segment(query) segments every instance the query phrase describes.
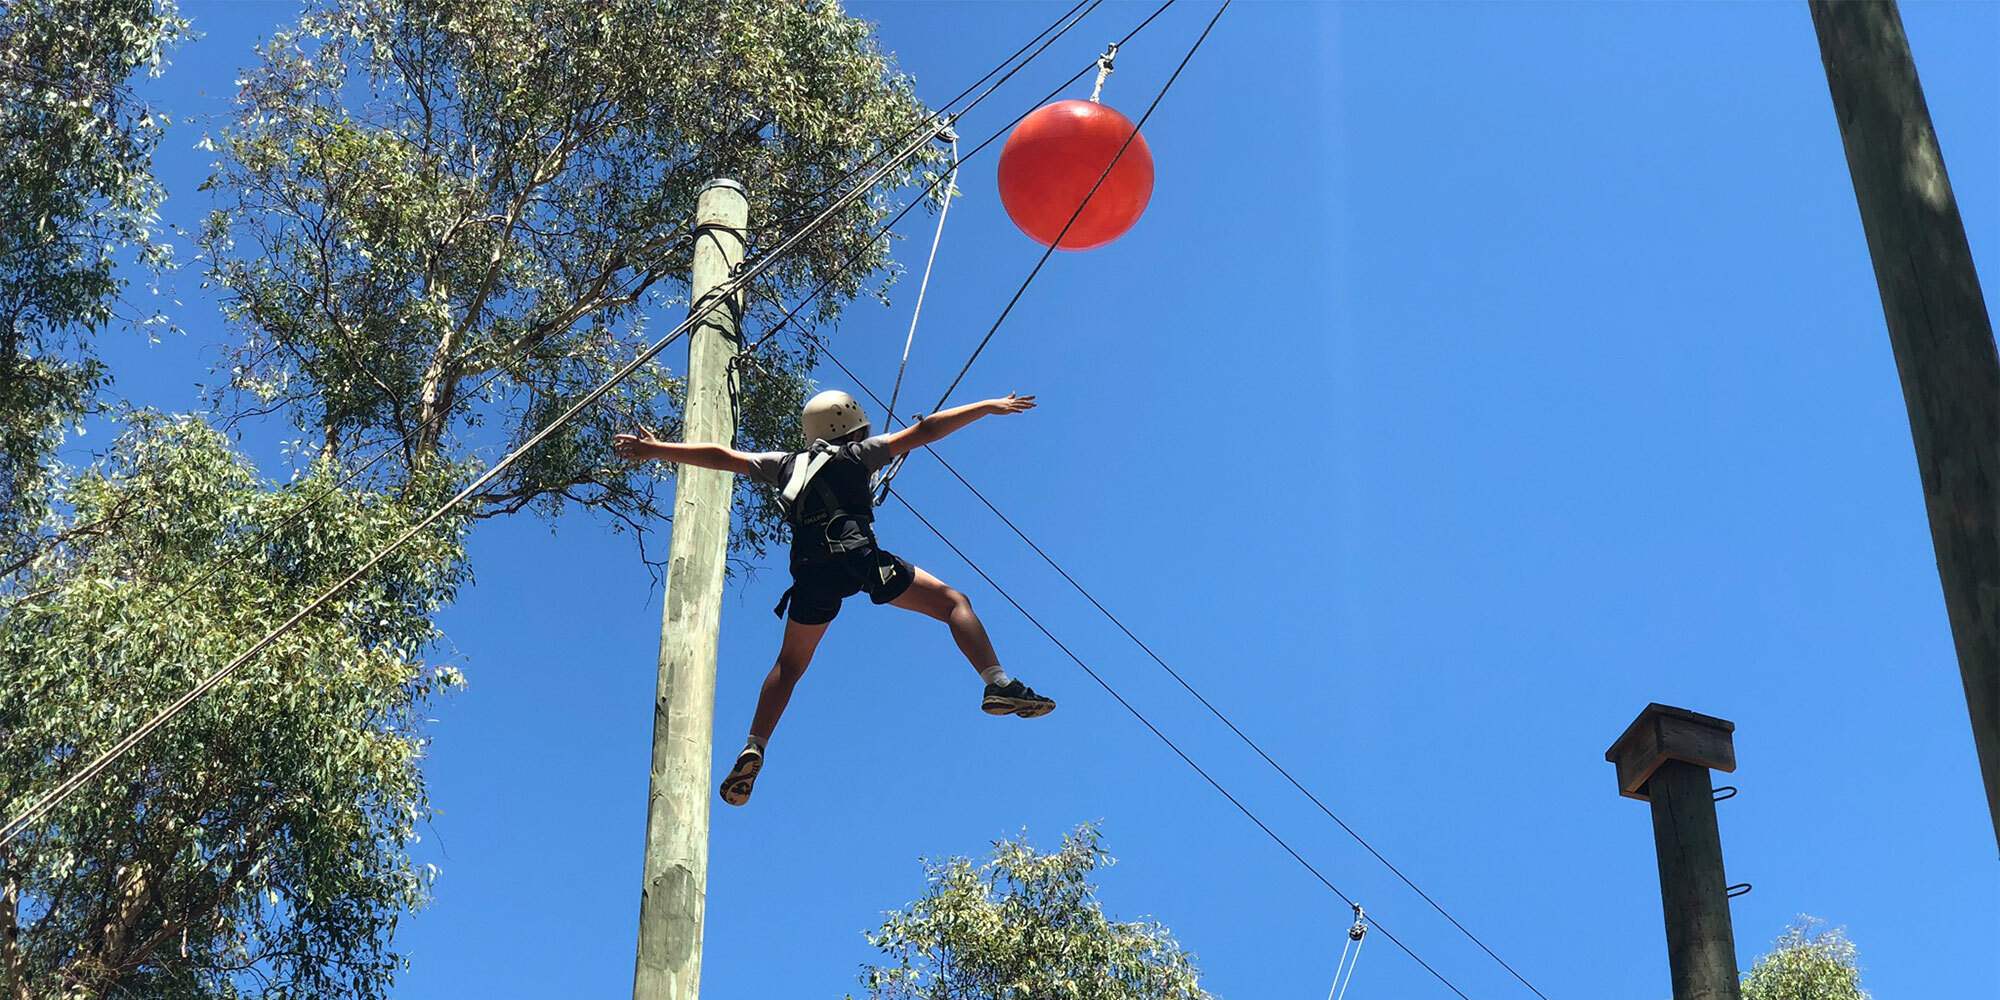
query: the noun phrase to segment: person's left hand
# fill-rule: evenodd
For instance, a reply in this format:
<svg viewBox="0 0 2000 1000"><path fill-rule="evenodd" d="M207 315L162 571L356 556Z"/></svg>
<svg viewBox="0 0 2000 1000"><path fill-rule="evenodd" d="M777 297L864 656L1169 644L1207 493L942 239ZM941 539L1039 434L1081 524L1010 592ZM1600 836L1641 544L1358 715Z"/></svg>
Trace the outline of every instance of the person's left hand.
<svg viewBox="0 0 2000 1000"><path fill-rule="evenodd" d="M650 435L619 434L613 437L612 448L617 457L630 461L642 460L649 457L652 447L662 443Z"/></svg>

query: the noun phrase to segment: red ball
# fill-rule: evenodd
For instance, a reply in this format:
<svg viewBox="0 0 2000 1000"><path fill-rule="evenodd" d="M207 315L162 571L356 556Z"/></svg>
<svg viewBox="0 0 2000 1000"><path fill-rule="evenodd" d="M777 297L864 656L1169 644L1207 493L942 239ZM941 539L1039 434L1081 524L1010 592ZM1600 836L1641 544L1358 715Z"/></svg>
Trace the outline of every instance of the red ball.
<svg viewBox="0 0 2000 1000"><path fill-rule="evenodd" d="M1136 223L1150 199L1154 180L1153 160L1143 136L1135 135L1133 123L1115 109L1085 100L1065 100L1042 107L1026 117L1008 138L997 165L1000 196L1009 216L1028 236L1045 245L1053 244L1069 223L1058 249L1081 250L1102 246L1120 237ZM1115 156L1118 160L1072 225L1069 221ZM1117 155L1129 136L1132 140L1121 156Z"/></svg>

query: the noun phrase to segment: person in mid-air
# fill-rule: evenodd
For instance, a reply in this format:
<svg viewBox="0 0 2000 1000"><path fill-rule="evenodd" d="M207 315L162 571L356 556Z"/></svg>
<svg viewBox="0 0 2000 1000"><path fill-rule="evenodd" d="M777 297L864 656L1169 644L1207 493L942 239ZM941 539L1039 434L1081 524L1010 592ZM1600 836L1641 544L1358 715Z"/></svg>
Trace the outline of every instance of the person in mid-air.
<svg viewBox="0 0 2000 1000"><path fill-rule="evenodd" d="M781 502L793 534L790 562L792 584L775 610L788 619L776 664L764 681L747 742L719 789L722 799L733 806L746 803L763 764L766 745L825 632L846 597L865 591L874 604L892 604L946 622L959 649L985 682L982 710L990 715L1035 718L1051 713L1056 704L1003 671L986 631L966 597L927 572L880 548L874 535L871 475L896 457L939 440L986 415L1022 413L1035 407L1035 397L1014 395L942 410L893 433L871 436L868 415L848 393L827 390L808 400L803 413L803 433L810 446L803 452L744 453L721 445L662 442L650 436L619 435L613 440L615 453L628 460L657 459L746 475L782 490Z"/></svg>

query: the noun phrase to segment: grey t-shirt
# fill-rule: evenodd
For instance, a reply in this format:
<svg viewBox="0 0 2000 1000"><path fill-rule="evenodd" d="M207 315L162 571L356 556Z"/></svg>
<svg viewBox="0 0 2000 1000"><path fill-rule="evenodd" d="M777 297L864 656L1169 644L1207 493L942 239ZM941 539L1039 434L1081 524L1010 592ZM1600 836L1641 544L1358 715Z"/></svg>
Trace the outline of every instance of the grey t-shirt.
<svg viewBox="0 0 2000 1000"><path fill-rule="evenodd" d="M788 484L793 460L801 452L766 452L749 454L750 469L749 474L752 479L782 489ZM884 467L893 459L885 435L876 435L843 447L871 473Z"/></svg>

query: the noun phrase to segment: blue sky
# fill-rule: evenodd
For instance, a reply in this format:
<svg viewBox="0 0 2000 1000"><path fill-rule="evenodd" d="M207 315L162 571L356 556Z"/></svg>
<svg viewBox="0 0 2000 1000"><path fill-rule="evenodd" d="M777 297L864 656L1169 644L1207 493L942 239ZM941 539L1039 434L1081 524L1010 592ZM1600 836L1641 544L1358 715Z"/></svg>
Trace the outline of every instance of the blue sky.
<svg viewBox="0 0 2000 1000"><path fill-rule="evenodd" d="M1020 389L1042 395L1037 413L969 429L944 452L1196 685L1550 997L1664 997L1669 991L1647 808L1618 796L1602 751L1649 700L1734 719L1742 794L1720 808L1730 878L1756 887L1733 906L1744 963L1802 911L1850 928L1878 996L1989 996L2000 913L1994 858L1898 384L1809 19L1803 4L1241 4L1232 9L1146 129L1159 180L1146 218L1117 244L1052 260L967 381L962 399ZM1036 723L980 716L977 682L935 624L863 605L844 613L795 699L750 808L715 807L704 986L714 998L841 996L871 953L860 933L922 889L919 857L982 853L990 839L1025 829L1041 842L1096 819L1121 863L1102 879L1109 909L1169 924L1223 997L1317 996L1326 989L1347 917L1335 900L1084 677L905 513L888 510L884 543L965 589L984 611L1009 668L1063 703ZM401 997L619 995L630 987L660 597L624 536L576 518L481 525L472 542L478 582L443 619L472 687L440 706L428 774L440 814L419 850L443 869L435 905L403 926ZM1529 995L1241 747L935 466L917 457L898 486L1095 667L1335 881L1475 999ZM1977 261L2000 253L2000 6L1914 3L1903 11ZM999 209L989 157L966 166L909 375L918 399L946 383L1038 254ZM188 226L208 207L196 139L226 105L251 42L291 16L291 5L188 3L203 33L149 90L184 126L159 157L173 222ZM931 101L947 98L1059 12L1054 4L855 4ZM107 345L124 396L184 410L227 334L190 271L178 280L185 336ZM718 691L718 770L736 747L776 641L781 562L729 586ZM962 126L973 137L993 130L1151 9L1111 3ZM1105 99L1136 117L1213 8L1188 1L1122 51ZM841 355L880 387L892 377L914 281L888 307L855 306L838 331ZM1354 980L1359 997L1449 996L1410 961L1376 940ZM929 218L915 215L902 257L920 266Z"/></svg>

